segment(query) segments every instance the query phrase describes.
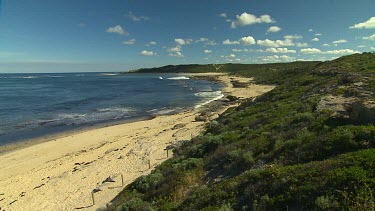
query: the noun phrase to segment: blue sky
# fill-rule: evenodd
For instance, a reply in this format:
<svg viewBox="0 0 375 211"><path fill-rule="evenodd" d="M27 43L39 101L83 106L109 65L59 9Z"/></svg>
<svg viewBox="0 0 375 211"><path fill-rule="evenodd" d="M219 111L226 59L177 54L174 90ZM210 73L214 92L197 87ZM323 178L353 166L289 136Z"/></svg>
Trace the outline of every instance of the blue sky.
<svg viewBox="0 0 375 211"><path fill-rule="evenodd" d="M375 0L353 0L238 0L234 1L224 0L163 0L159 1L145 0L25 0L0 0L0 72L69 72L92 71L124 71L144 67L151 67L172 64L201 63L254 63L285 62L301 60L326 60L357 52L375 51Z"/></svg>

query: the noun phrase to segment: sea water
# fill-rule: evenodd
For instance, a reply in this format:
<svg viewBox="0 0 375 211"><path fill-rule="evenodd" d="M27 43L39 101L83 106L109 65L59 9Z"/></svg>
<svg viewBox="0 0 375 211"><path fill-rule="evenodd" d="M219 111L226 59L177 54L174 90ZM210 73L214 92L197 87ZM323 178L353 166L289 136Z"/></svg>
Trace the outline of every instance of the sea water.
<svg viewBox="0 0 375 211"><path fill-rule="evenodd" d="M129 74L107 73L61 73L57 74L0 74L0 145L12 143L27 138L33 138L51 133L104 123L131 120L145 118L152 115L159 115L172 113L180 110L198 107L222 96L220 91L223 85L211 81L193 80L186 76L170 74Z"/></svg>

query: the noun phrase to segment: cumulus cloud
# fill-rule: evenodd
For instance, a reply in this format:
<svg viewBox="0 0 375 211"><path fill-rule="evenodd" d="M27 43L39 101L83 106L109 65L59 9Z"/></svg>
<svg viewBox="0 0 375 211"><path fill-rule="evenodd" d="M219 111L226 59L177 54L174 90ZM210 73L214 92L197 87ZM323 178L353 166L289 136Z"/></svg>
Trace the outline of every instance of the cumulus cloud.
<svg viewBox="0 0 375 211"><path fill-rule="evenodd" d="M274 47L290 46L294 46L295 44L291 39L279 40L274 40L276 41L267 39L265 40L259 40L258 39L257 44L261 46Z"/></svg>
<svg viewBox="0 0 375 211"><path fill-rule="evenodd" d="M124 30L120 25L115 25L117 26L109 27L106 31L106 32L111 33L113 33L123 35L128 35L129 33Z"/></svg>
<svg viewBox="0 0 375 211"><path fill-rule="evenodd" d="M222 44L227 45L231 45L240 44L240 42L238 41L232 41L228 39L227 39L223 41Z"/></svg>
<svg viewBox="0 0 375 211"><path fill-rule="evenodd" d="M287 35L283 37L286 39L291 39L289 40L297 39L301 39L304 37L300 35Z"/></svg>
<svg viewBox="0 0 375 211"><path fill-rule="evenodd" d="M333 44L337 44L349 42L346 40L343 39L339 40L333 41Z"/></svg>
<svg viewBox="0 0 375 211"><path fill-rule="evenodd" d="M367 37L363 37L363 39L368 40L374 40L375 42L375 34L372 35Z"/></svg>
<svg viewBox="0 0 375 211"><path fill-rule="evenodd" d="M307 31L312 32L313 32L313 29L310 29Z"/></svg>
<svg viewBox="0 0 375 211"><path fill-rule="evenodd" d="M285 53L283 54L288 53L296 53L296 50L291 50L287 48L269 48L265 50L267 51L265 52L276 53Z"/></svg>
<svg viewBox="0 0 375 211"><path fill-rule="evenodd" d="M317 34L314 35L316 36L322 36L322 34L321 33L317 33Z"/></svg>
<svg viewBox="0 0 375 211"><path fill-rule="evenodd" d="M225 18L227 18L227 14L226 13L222 13L218 16Z"/></svg>
<svg viewBox="0 0 375 211"><path fill-rule="evenodd" d="M184 39L177 38L176 37L175 42L180 45L185 45L186 43Z"/></svg>
<svg viewBox="0 0 375 211"><path fill-rule="evenodd" d="M204 44L206 47L208 45L213 46L218 44L214 41L212 40L210 40L205 43Z"/></svg>
<svg viewBox="0 0 375 211"><path fill-rule="evenodd" d="M194 41L191 39L186 39L176 38L175 41L178 45L185 45L190 44Z"/></svg>
<svg viewBox="0 0 375 211"><path fill-rule="evenodd" d="M177 45L176 47L169 48L168 51L171 52L180 52L182 50L181 46Z"/></svg>
<svg viewBox="0 0 375 211"><path fill-rule="evenodd" d="M144 50L140 52L141 55L150 56L155 56L158 55L154 52L152 51L148 51Z"/></svg>
<svg viewBox="0 0 375 211"><path fill-rule="evenodd" d="M307 54L349 54L360 53L359 51L355 51L351 49L343 49L337 50L323 51L319 50L321 49L313 48L305 48L300 50L300 53Z"/></svg>
<svg viewBox="0 0 375 211"><path fill-rule="evenodd" d="M313 38L314 39L310 40L316 42L319 41L319 38Z"/></svg>
<svg viewBox="0 0 375 211"><path fill-rule="evenodd" d="M306 43L296 43L295 45L298 47L307 47L310 46Z"/></svg>
<svg viewBox="0 0 375 211"><path fill-rule="evenodd" d="M281 28L277 26L271 26L267 31L267 33L275 33L281 31Z"/></svg>
<svg viewBox="0 0 375 211"><path fill-rule="evenodd" d="M317 54L321 53L321 50L316 48L304 48L306 49L302 49L301 48L300 53L307 54Z"/></svg>
<svg viewBox="0 0 375 211"><path fill-rule="evenodd" d="M231 54L225 57L228 58L232 59L236 57L236 55L235 54Z"/></svg>
<svg viewBox="0 0 375 211"><path fill-rule="evenodd" d="M325 47L329 47L331 45L326 43L322 45Z"/></svg>
<svg viewBox="0 0 375 211"><path fill-rule="evenodd" d="M273 21L270 15L263 15L259 17L256 16L245 12L241 14L236 16L236 20L231 23L231 28L235 28L238 26L242 26L251 25L259 23L272 23L276 21Z"/></svg>
<svg viewBox="0 0 375 211"><path fill-rule="evenodd" d="M134 21L146 21L150 19L149 17L143 16L137 16L135 15L131 12L129 12L127 16L129 18Z"/></svg>
<svg viewBox="0 0 375 211"><path fill-rule="evenodd" d="M151 41L147 44L152 45L157 45L157 42L153 41Z"/></svg>
<svg viewBox="0 0 375 211"><path fill-rule="evenodd" d="M185 56L180 52L176 52L174 53L169 54L169 56L172 56L182 58Z"/></svg>
<svg viewBox="0 0 375 211"><path fill-rule="evenodd" d="M131 39L127 41L123 41L122 44L128 45L132 45L135 44L136 40L137 39Z"/></svg>
<svg viewBox="0 0 375 211"><path fill-rule="evenodd" d="M200 38L194 42L198 43L201 42L206 42L210 40L207 38Z"/></svg>
<svg viewBox="0 0 375 211"><path fill-rule="evenodd" d="M271 55L273 56L268 56L262 57L262 60L266 62L286 62L295 61L296 59L296 58L285 55L277 56L279 55Z"/></svg>
<svg viewBox="0 0 375 211"><path fill-rule="evenodd" d="M248 37L242 37L240 40L241 43L246 46L249 45L251 45L256 44L256 43L255 39L251 36L246 36Z"/></svg>
<svg viewBox="0 0 375 211"><path fill-rule="evenodd" d="M375 28L375 17L371 17L370 19L362 23L359 23L354 25L349 28L353 29L366 29Z"/></svg>
<svg viewBox="0 0 375 211"><path fill-rule="evenodd" d="M212 50L204 50L203 52L206 54L208 54L212 52Z"/></svg>

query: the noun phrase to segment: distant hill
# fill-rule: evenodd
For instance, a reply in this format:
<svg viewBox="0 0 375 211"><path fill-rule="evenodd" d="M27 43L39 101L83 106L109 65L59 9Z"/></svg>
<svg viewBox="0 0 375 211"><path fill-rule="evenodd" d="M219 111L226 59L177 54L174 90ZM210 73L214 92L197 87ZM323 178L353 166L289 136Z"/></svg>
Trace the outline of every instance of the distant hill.
<svg viewBox="0 0 375 211"><path fill-rule="evenodd" d="M243 101L239 107L228 110L217 119L218 124L210 127L201 135L175 149L173 157L159 166L150 174L139 178L118 195L108 210L375 210L375 53L364 53L345 56L328 62L298 62L282 64L265 64L257 65L235 64L224 64L219 71L255 78L258 83L278 84L275 89L254 100ZM196 72L213 71L210 65L181 65L147 69L142 69L137 72Z"/></svg>

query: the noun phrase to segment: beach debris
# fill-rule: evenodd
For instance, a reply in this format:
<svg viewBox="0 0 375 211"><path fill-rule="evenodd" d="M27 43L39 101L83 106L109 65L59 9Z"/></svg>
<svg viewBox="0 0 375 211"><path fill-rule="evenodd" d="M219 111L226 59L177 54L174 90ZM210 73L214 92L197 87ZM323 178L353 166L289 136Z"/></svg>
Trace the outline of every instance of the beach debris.
<svg viewBox="0 0 375 211"><path fill-rule="evenodd" d="M172 130L176 130L184 127L186 124L180 123L181 124L176 124L172 129Z"/></svg>
<svg viewBox="0 0 375 211"><path fill-rule="evenodd" d="M107 154L108 154L114 151L116 149L113 148L108 150L104 153Z"/></svg>
<svg viewBox="0 0 375 211"><path fill-rule="evenodd" d="M102 183L102 184L108 182L115 182L115 180L113 180L110 176L106 178Z"/></svg>
<svg viewBox="0 0 375 211"><path fill-rule="evenodd" d="M91 191L94 193L101 191L101 189L97 187L98 188L95 188Z"/></svg>
<svg viewBox="0 0 375 211"><path fill-rule="evenodd" d="M20 197L26 196L25 195L26 192L21 192Z"/></svg>
<svg viewBox="0 0 375 211"><path fill-rule="evenodd" d="M34 187L34 189L37 189L45 185L44 183L38 186Z"/></svg>
<svg viewBox="0 0 375 211"><path fill-rule="evenodd" d="M2 195L6 195L4 193L0 193L0 197Z"/></svg>
<svg viewBox="0 0 375 211"><path fill-rule="evenodd" d="M124 159L124 157L122 155L117 158L118 159Z"/></svg>
<svg viewBox="0 0 375 211"><path fill-rule="evenodd" d="M19 200L15 200L9 203L9 205L11 205Z"/></svg>

